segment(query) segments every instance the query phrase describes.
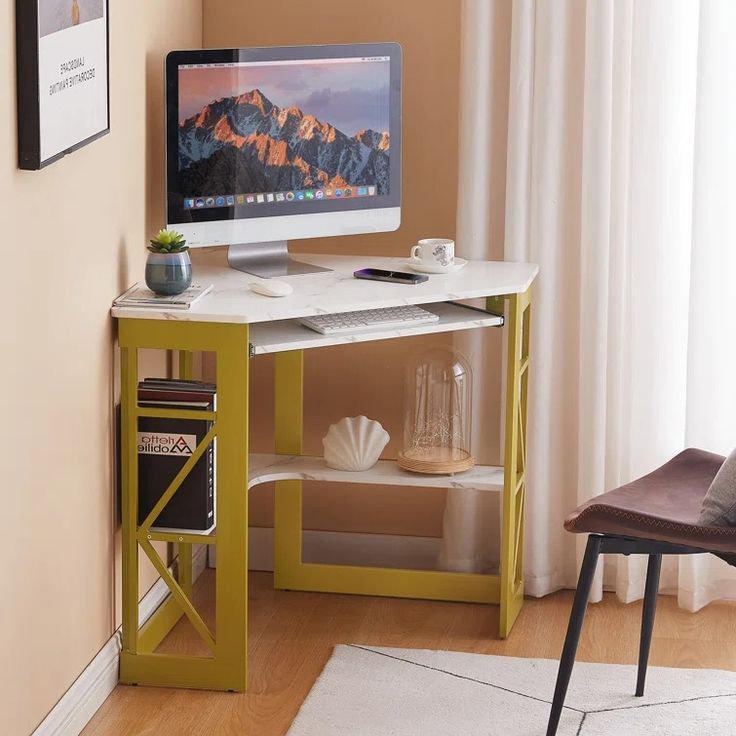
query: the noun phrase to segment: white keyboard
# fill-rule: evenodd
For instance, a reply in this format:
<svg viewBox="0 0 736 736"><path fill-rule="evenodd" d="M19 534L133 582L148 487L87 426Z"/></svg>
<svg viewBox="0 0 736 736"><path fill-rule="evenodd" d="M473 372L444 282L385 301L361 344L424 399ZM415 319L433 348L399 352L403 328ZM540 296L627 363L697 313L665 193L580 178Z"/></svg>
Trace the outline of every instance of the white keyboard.
<svg viewBox="0 0 736 736"><path fill-rule="evenodd" d="M315 331L325 335L346 334L379 330L385 328L399 328L415 326L439 321L439 316L422 308L412 305L341 313L317 315L300 319L301 324Z"/></svg>

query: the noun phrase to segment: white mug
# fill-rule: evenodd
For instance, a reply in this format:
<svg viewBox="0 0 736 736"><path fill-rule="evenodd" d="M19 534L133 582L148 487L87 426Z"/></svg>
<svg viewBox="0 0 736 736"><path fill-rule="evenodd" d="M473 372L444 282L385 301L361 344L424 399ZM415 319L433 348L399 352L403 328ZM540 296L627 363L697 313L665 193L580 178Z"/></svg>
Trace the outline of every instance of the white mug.
<svg viewBox="0 0 736 736"><path fill-rule="evenodd" d="M454 253L455 243L452 239L434 238L420 240L411 248L411 259L416 262L426 266L436 266L442 268L450 268L454 262Z"/></svg>

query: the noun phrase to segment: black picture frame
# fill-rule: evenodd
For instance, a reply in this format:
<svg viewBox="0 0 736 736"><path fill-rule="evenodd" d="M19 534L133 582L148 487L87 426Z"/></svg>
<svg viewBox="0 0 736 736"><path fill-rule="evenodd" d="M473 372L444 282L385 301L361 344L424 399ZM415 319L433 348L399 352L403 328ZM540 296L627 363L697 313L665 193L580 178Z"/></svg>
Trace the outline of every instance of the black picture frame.
<svg viewBox="0 0 736 736"><path fill-rule="evenodd" d="M97 21L104 20L104 30L98 22L85 34L94 33L96 42L104 41L104 99L97 97L98 111L104 109L104 124L95 126L94 130L81 132L78 140L74 138L61 146L60 150L54 150L50 153L44 150L44 125L41 95L50 94L50 87L42 89L42 56L45 52L43 39L54 35L75 33L77 28L85 26L88 21L79 18L79 7L85 8L85 4L91 0L69 0L70 9L76 5L76 23L72 21L56 30L43 32L41 21L41 0L16 0L17 113L18 129L18 167L24 170L40 170L69 154L108 134L110 130L109 0L98 0L103 14L92 19ZM59 85L70 85L70 79L76 84L81 84L98 71L95 67L89 68L71 66L86 58L83 44L64 60L71 68L59 67ZM56 106L63 114L64 102ZM70 99L68 103L72 105L76 102ZM59 5L66 0L58 0Z"/></svg>

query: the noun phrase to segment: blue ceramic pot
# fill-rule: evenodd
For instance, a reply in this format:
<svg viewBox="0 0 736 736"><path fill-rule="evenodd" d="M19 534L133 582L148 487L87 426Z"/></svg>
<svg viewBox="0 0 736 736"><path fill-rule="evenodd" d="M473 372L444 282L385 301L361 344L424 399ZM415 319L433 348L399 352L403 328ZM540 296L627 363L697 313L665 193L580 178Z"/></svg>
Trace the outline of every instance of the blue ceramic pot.
<svg viewBox="0 0 736 736"><path fill-rule="evenodd" d="M145 281L149 289L158 294L171 296L178 294L186 290L192 284L192 268L189 251L174 253L157 253L149 252L145 270Z"/></svg>

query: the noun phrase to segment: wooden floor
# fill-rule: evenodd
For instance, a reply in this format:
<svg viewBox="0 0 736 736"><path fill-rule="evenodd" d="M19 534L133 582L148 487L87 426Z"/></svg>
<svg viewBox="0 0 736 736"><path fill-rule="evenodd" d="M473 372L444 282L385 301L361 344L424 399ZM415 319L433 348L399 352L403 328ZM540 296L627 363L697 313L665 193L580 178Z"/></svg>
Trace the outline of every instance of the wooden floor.
<svg viewBox="0 0 736 736"><path fill-rule="evenodd" d="M118 686L83 732L83 736L165 735L170 736L280 736L284 734L337 643L358 643L398 647L440 649L528 657L559 658L573 593L564 592L541 599L528 599L508 641L497 639L497 608L491 606L306 593L273 591L271 574L251 573L249 636L250 676L248 693L239 694ZM678 609L674 598L662 596L659 601L650 661L654 665L736 669L736 611L733 604L715 604L694 615ZM636 661L641 604L622 605L611 594L601 603L590 607L579 650L579 660L630 664ZM195 645L197 636L185 621L174 630L165 643L167 650L202 653ZM211 617L212 575L208 570L196 584L200 608Z"/></svg>

